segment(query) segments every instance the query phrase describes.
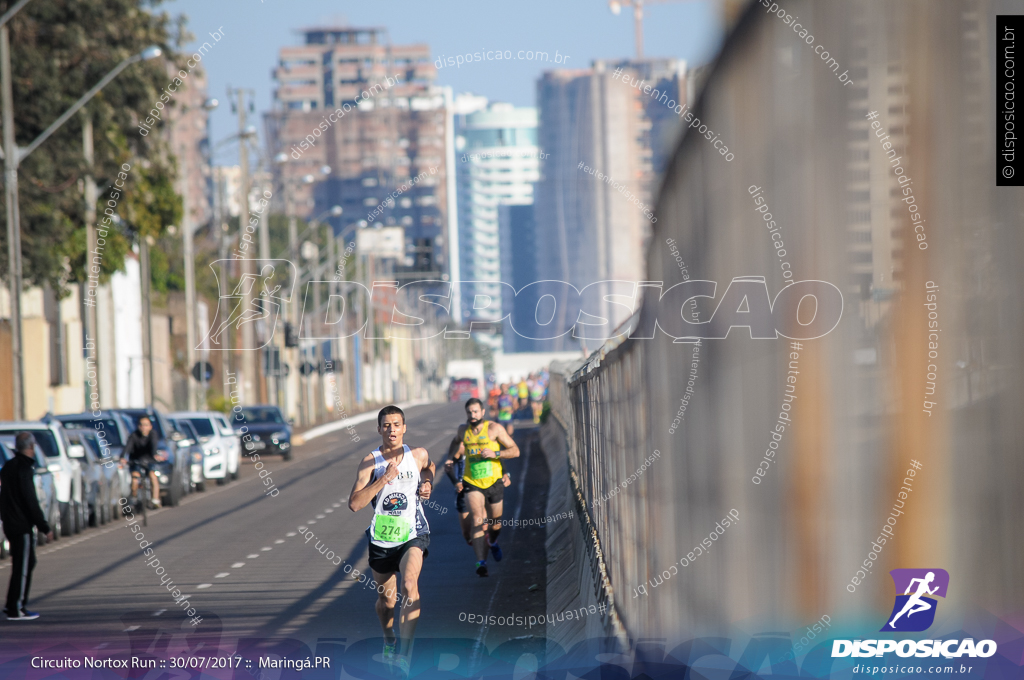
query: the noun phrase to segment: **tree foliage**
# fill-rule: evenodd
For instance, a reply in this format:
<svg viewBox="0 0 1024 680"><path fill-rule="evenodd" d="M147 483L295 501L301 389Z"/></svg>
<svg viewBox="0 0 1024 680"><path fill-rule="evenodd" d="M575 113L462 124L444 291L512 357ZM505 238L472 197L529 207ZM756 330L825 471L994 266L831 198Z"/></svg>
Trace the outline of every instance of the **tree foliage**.
<svg viewBox="0 0 1024 680"><path fill-rule="evenodd" d="M139 235L159 237L168 225L180 222L181 202L174 189L174 159L161 145L158 135L139 136L136 122L147 114L168 82L167 63L178 59L175 48L188 38L181 24L173 22L166 12L156 12L162 0L32 0L9 22L16 142L24 148L119 63L153 44L165 51L163 57L130 65L98 94L85 108L93 121L94 159L93 174L99 190L98 217L102 218L117 174L125 162L131 167L115 208L125 223L110 232L103 250L102 279L123 268L124 258ZM48 284L62 293L70 282L85 281L84 177L88 171L83 148L83 118L76 115L20 164L19 178L24 280L27 286ZM15 0L0 0L0 11L5 11ZM0 258L0 270L6 278L7 257Z"/></svg>

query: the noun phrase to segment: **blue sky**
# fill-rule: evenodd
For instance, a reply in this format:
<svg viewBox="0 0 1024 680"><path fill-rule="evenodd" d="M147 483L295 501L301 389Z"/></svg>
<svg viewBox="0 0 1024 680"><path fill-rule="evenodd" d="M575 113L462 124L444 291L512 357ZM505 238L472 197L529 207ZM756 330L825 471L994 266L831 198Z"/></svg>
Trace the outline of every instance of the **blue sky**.
<svg viewBox="0 0 1024 680"><path fill-rule="evenodd" d="M486 50L531 50L570 55L570 66L587 67L594 58L615 59L634 55L632 10L626 8L617 16L610 11L605 0L507 0L503 2L383 0L357 3L319 0L168 0L160 8L173 15L187 15L189 31L202 39L222 27L226 37L202 60L209 77L209 94L222 102L211 121L214 140L221 140L238 127L226 101L227 85L255 89L257 115L271 107L273 87L271 75L280 46L300 44L299 28L326 22L388 27L393 44L428 43L433 57ZM713 0L671 2L645 7L645 55L684 58L693 66L712 59L721 42L721 25ZM548 63L512 60L476 63L440 69L438 83L451 86L455 93L471 92L518 105L533 105L535 81L542 71L555 65ZM235 163L236 145L227 145L217 156L216 163ZM253 121L262 130L262 118Z"/></svg>

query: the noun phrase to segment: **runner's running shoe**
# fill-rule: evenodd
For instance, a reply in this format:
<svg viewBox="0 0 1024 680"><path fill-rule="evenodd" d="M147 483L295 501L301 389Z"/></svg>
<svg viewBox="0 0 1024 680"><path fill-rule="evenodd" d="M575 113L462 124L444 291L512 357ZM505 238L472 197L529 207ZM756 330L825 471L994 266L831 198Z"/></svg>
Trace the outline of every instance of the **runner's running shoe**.
<svg viewBox="0 0 1024 680"><path fill-rule="evenodd" d="M501 562L503 554L500 546L496 543L488 543L491 552L495 560L495 561Z"/></svg>
<svg viewBox="0 0 1024 680"><path fill-rule="evenodd" d="M479 576L484 577L488 577L488 571L485 559L477 562L476 572Z"/></svg>

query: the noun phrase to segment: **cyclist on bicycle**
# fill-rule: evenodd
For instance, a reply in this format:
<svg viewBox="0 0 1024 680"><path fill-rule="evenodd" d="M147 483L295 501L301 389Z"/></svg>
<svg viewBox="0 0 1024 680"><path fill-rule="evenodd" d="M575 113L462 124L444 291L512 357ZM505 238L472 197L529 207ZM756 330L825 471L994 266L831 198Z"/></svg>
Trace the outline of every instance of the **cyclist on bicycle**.
<svg viewBox="0 0 1024 680"><path fill-rule="evenodd" d="M148 473L152 485L151 508L161 508L159 482L154 468L157 461L162 461L167 458L157 448L158 439L149 417L141 416L138 421L137 428L128 438L123 451L123 456L128 459L132 478L132 496L138 498L138 486L141 474Z"/></svg>

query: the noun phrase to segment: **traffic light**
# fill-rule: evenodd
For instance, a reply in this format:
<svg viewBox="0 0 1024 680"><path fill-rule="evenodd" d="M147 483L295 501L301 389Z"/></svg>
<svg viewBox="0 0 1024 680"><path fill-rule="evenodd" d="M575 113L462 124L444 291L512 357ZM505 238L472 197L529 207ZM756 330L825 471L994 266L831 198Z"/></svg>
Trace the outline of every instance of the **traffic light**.
<svg viewBox="0 0 1024 680"><path fill-rule="evenodd" d="M285 347L290 348L298 347L298 339L295 327L291 323L287 322L285 324Z"/></svg>

